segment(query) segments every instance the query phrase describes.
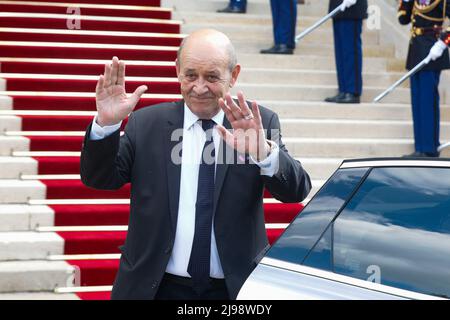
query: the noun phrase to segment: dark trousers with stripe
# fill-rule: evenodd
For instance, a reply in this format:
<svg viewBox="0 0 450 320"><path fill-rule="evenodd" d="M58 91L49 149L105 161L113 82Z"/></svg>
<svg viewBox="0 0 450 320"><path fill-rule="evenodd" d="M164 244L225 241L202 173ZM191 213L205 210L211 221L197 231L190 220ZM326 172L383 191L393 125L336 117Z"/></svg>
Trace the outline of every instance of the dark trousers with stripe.
<svg viewBox="0 0 450 320"><path fill-rule="evenodd" d="M440 102L440 98L438 89L440 78L440 71L420 71L411 77L410 82L411 88L412 111L414 128L415 148L416 152L423 152L436 154L438 146L440 145L439 137L440 131L440 112L439 108Z"/></svg>
<svg viewBox="0 0 450 320"><path fill-rule="evenodd" d="M297 15L297 0L271 0L271 8L273 24L274 41L276 45L284 44L291 48L295 48L295 38Z"/></svg>
<svg viewBox="0 0 450 320"><path fill-rule="evenodd" d="M247 1L245 0L230 0L229 6L232 7L236 7L240 9L246 9Z"/></svg>
<svg viewBox="0 0 450 320"><path fill-rule="evenodd" d="M335 51L335 55L339 92L344 93L351 93L359 96L362 92L362 42L361 37L363 20L359 19L354 20L346 19L333 19L333 27Z"/></svg>

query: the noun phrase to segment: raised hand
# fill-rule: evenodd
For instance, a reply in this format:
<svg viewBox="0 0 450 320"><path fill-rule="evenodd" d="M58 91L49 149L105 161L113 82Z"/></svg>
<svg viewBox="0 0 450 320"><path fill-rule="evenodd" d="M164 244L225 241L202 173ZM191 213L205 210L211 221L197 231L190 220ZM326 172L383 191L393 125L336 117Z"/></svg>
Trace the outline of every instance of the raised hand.
<svg viewBox="0 0 450 320"><path fill-rule="evenodd" d="M235 103L230 94L226 94L225 99L219 99L219 105L223 110L233 129L233 133L229 131L221 125L217 125L217 128L222 138L228 145L238 151L238 152L248 154L258 161L261 161L266 158L270 150L270 146L265 137L259 108L255 100L251 104L251 109L249 108L242 92L238 92L238 100L239 106Z"/></svg>
<svg viewBox="0 0 450 320"><path fill-rule="evenodd" d="M123 120L133 111L141 96L148 88L144 85L138 87L130 97L127 97L125 89L125 63L114 56L111 64L106 64L104 74L100 76L96 88L96 106L98 113L97 122L101 127L116 124Z"/></svg>

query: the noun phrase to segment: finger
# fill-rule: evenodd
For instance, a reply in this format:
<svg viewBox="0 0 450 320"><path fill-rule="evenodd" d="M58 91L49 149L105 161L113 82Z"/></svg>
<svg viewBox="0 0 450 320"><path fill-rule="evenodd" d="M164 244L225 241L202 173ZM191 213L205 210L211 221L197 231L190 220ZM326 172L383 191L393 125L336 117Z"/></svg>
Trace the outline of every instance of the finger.
<svg viewBox="0 0 450 320"><path fill-rule="evenodd" d="M101 75L100 74L99 79L96 86L96 94L99 94L104 88L104 77L105 76Z"/></svg>
<svg viewBox="0 0 450 320"><path fill-rule="evenodd" d="M104 79L104 87L109 87L111 84L111 65L109 64L105 64Z"/></svg>
<svg viewBox="0 0 450 320"><path fill-rule="evenodd" d="M225 142L228 145L232 148L235 149L236 145L236 140L233 134L230 133L226 128L219 124L217 124L216 127L221 137Z"/></svg>
<svg viewBox="0 0 450 320"><path fill-rule="evenodd" d="M122 61L120 61L119 64L118 74L117 85L124 86L125 84L125 63Z"/></svg>
<svg viewBox="0 0 450 320"><path fill-rule="evenodd" d="M252 101L252 109L254 117L254 121L262 128L262 120L260 112L259 107L256 101Z"/></svg>
<svg viewBox="0 0 450 320"><path fill-rule="evenodd" d="M231 97L231 95L227 93L225 97L226 99L228 109L229 108L233 115L236 120L244 119L243 118L243 114L242 116L241 110L235 103Z"/></svg>
<svg viewBox="0 0 450 320"><path fill-rule="evenodd" d="M221 97L218 102L220 107L224 111L225 115L230 123L234 122L236 120L233 115L233 114L229 108L227 106L225 102Z"/></svg>
<svg viewBox="0 0 450 320"><path fill-rule="evenodd" d="M114 55L112 62L111 80L111 84L114 85L118 84L117 83L119 67L119 61L117 57L115 56Z"/></svg>
<svg viewBox="0 0 450 320"><path fill-rule="evenodd" d="M130 99L132 110L136 106L143 93L148 90L148 87L145 85L141 85L143 86L139 86L134 92L129 99Z"/></svg>
<svg viewBox="0 0 450 320"><path fill-rule="evenodd" d="M248 105L245 99L244 95L242 91L239 91L237 95L238 96L239 106L240 106L243 117L247 116L252 114L252 112L248 106Z"/></svg>

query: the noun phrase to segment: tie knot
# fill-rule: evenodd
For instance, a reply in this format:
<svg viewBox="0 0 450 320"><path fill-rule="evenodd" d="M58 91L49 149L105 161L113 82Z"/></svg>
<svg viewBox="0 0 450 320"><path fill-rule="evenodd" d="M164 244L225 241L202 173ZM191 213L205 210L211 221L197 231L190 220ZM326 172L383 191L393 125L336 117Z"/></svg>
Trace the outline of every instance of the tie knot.
<svg viewBox="0 0 450 320"><path fill-rule="evenodd" d="M213 128L215 124L215 122L213 120L209 119L201 119L202 125L202 127L205 132Z"/></svg>

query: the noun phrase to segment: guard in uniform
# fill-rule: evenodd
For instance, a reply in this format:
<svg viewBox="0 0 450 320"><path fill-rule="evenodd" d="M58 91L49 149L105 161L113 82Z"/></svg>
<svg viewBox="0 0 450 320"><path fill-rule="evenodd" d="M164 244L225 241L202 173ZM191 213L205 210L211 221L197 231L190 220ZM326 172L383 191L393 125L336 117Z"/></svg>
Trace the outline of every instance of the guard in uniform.
<svg viewBox="0 0 450 320"><path fill-rule="evenodd" d="M268 49L261 50L260 53L265 54L293 54L295 47L295 37L297 17L297 0L270 0L271 6L274 40L274 46Z"/></svg>
<svg viewBox="0 0 450 320"><path fill-rule="evenodd" d="M450 69L450 62L448 48L450 31L442 29L445 18L450 16L450 0L402 0L399 5L398 16L399 22L404 25L411 23L411 37L407 59L406 67L409 71L418 64L430 54L432 58L429 64L411 77L410 81L415 144L415 152L406 157L438 157L439 153L437 149L440 144L439 138L440 132L440 113L439 106L440 100L438 88L441 70Z"/></svg>
<svg viewBox="0 0 450 320"><path fill-rule="evenodd" d="M247 0L230 0L228 6L222 9L217 10L217 12L222 13L246 13Z"/></svg>
<svg viewBox="0 0 450 320"><path fill-rule="evenodd" d="M363 20L367 18L367 14L368 4L367 0L347 1L349 0L330 0L329 5L329 13L337 7L347 2L351 5L333 18L333 28L335 51L335 58L337 71L338 87L338 95L324 99L326 102L341 103L359 103L362 90L362 41L361 37L363 24Z"/></svg>

